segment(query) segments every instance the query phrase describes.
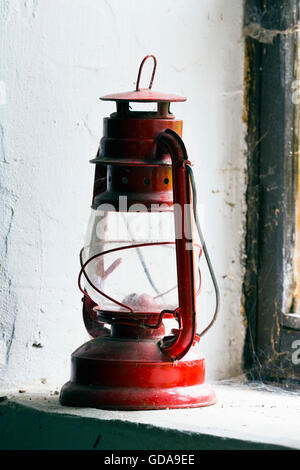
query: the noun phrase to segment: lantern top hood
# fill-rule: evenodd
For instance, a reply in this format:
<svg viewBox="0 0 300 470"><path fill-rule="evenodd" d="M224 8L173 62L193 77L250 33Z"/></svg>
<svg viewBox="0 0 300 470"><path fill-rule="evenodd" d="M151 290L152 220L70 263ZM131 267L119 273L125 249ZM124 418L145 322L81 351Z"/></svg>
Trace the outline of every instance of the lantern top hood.
<svg viewBox="0 0 300 470"><path fill-rule="evenodd" d="M147 55L143 60L140 66L138 74L136 89L132 91L120 93L115 93L104 96L99 99L104 101L127 102L182 102L186 101L186 97L180 96L179 95L163 93L163 92L152 91L152 87L155 75L157 65L157 61L155 55ZM152 58L154 62L152 76L150 81L149 88L144 89L140 89L140 80L142 71L144 64L148 58Z"/></svg>

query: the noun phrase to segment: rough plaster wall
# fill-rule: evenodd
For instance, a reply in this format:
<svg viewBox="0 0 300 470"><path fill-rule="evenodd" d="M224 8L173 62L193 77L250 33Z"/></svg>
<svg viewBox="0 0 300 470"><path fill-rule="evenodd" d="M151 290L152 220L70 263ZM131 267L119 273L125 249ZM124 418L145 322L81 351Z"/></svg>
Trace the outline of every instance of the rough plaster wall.
<svg viewBox="0 0 300 470"><path fill-rule="evenodd" d="M1 237L0 382L22 385L44 381L61 385L69 376L70 353L87 338L81 318L81 296L77 289L78 253L82 245L89 214L94 168L87 161L95 155L102 130L102 118L112 112L112 104L99 102L98 97L109 92L133 89L140 60L148 53L156 53L159 62L154 89L187 95L189 102L172 107L177 116L184 119L184 139L195 168L204 231L222 292L222 306L219 318L213 330L203 339L202 348L207 357L208 377L219 378L240 373L244 330L241 309L242 259L244 219L245 164L242 116L243 75L242 2L238 0L37 0L0 0L1 67L0 72L0 149ZM199 306L202 316L208 320L215 301L205 268L202 299Z"/></svg>

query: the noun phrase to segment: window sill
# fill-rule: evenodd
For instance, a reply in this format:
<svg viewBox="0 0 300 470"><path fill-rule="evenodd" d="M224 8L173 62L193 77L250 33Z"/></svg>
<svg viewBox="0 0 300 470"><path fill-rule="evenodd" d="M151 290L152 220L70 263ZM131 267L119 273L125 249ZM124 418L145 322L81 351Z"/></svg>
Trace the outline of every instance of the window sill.
<svg viewBox="0 0 300 470"><path fill-rule="evenodd" d="M90 449L121 450L125 449L136 450L154 450L250 449L300 449L300 392L288 392L278 388L255 384L245 384L232 381L213 384L219 401L215 406L197 409L127 412L62 407L59 403L57 391L44 390L28 391L24 393L1 392L0 396L7 395L7 399L2 400L0 404L0 449Z"/></svg>

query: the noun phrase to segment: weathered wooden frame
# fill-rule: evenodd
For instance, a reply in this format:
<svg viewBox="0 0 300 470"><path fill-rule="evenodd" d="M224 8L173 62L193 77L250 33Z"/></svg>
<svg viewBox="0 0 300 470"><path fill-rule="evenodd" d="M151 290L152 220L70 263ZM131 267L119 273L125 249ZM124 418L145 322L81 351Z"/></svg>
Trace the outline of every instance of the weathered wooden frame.
<svg viewBox="0 0 300 470"><path fill-rule="evenodd" d="M299 256L299 234L297 229L299 200L298 117L297 91L299 86L298 62L299 46L298 26L299 22L299 0L245 0L245 22L244 27L246 51L245 70L245 119L248 125L247 142L248 179L247 198L246 272L244 282L245 309L248 321L244 360L249 376L256 379L279 381L283 379L293 381L300 380L300 364L297 363L298 357L300 363L300 321L298 300Z"/></svg>

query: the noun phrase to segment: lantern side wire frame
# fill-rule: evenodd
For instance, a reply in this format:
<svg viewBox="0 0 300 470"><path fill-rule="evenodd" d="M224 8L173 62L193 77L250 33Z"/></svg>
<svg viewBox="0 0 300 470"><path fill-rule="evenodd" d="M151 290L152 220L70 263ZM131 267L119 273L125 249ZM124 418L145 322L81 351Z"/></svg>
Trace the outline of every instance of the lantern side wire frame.
<svg viewBox="0 0 300 470"><path fill-rule="evenodd" d="M78 285L80 290L84 295L89 297L85 290L81 287L81 279L83 273L87 281L94 290L98 293L112 302L116 304L125 309L129 310L132 314L137 313L131 307L124 304L109 296L95 286L89 278L85 270L88 265L94 260L104 255L133 248L139 248L147 246L164 245L171 244L174 242L162 242L158 243L147 243L132 245L121 247L115 248L110 250L104 251L95 255L90 258L84 263L82 258L84 249L83 247L80 252L80 257L81 269L79 273L78 280Z"/></svg>
<svg viewBox="0 0 300 470"><path fill-rule="evenodd" d="M139 249L143 247L152 246L158 246L175 245L175 242L151 242L153 243L148 243L129 245L112 249L97 254L88 259L84 264L83 261L83 256L84 248L81 249L80 254L80 259L81 269L79 273L78 280L78 285L79 289L86 297L90 298L89 294L82 288L81 279L83 274L89 284L96 292L117 305L125 309L129 310L131 314L135 314L140 313L135 311L129 306L120 302L113 298L108 295L95 286L86 273L86 269L89 264L96 259L102 256L115 252L122 251L128 249ZM200 293L201 287L201 274L200 267L198 267L199 281L199 285L196 293L197 297ZM175 286L153 298L156 299L165 295L170 292L176 288ZM198 261L199 263L202 253L202 247L198 244L194 243L193 245L199 248L199 252ZM153 314L153 312L148 312L149 315ZM147 312L143 312L144 314Z"/></svg>

